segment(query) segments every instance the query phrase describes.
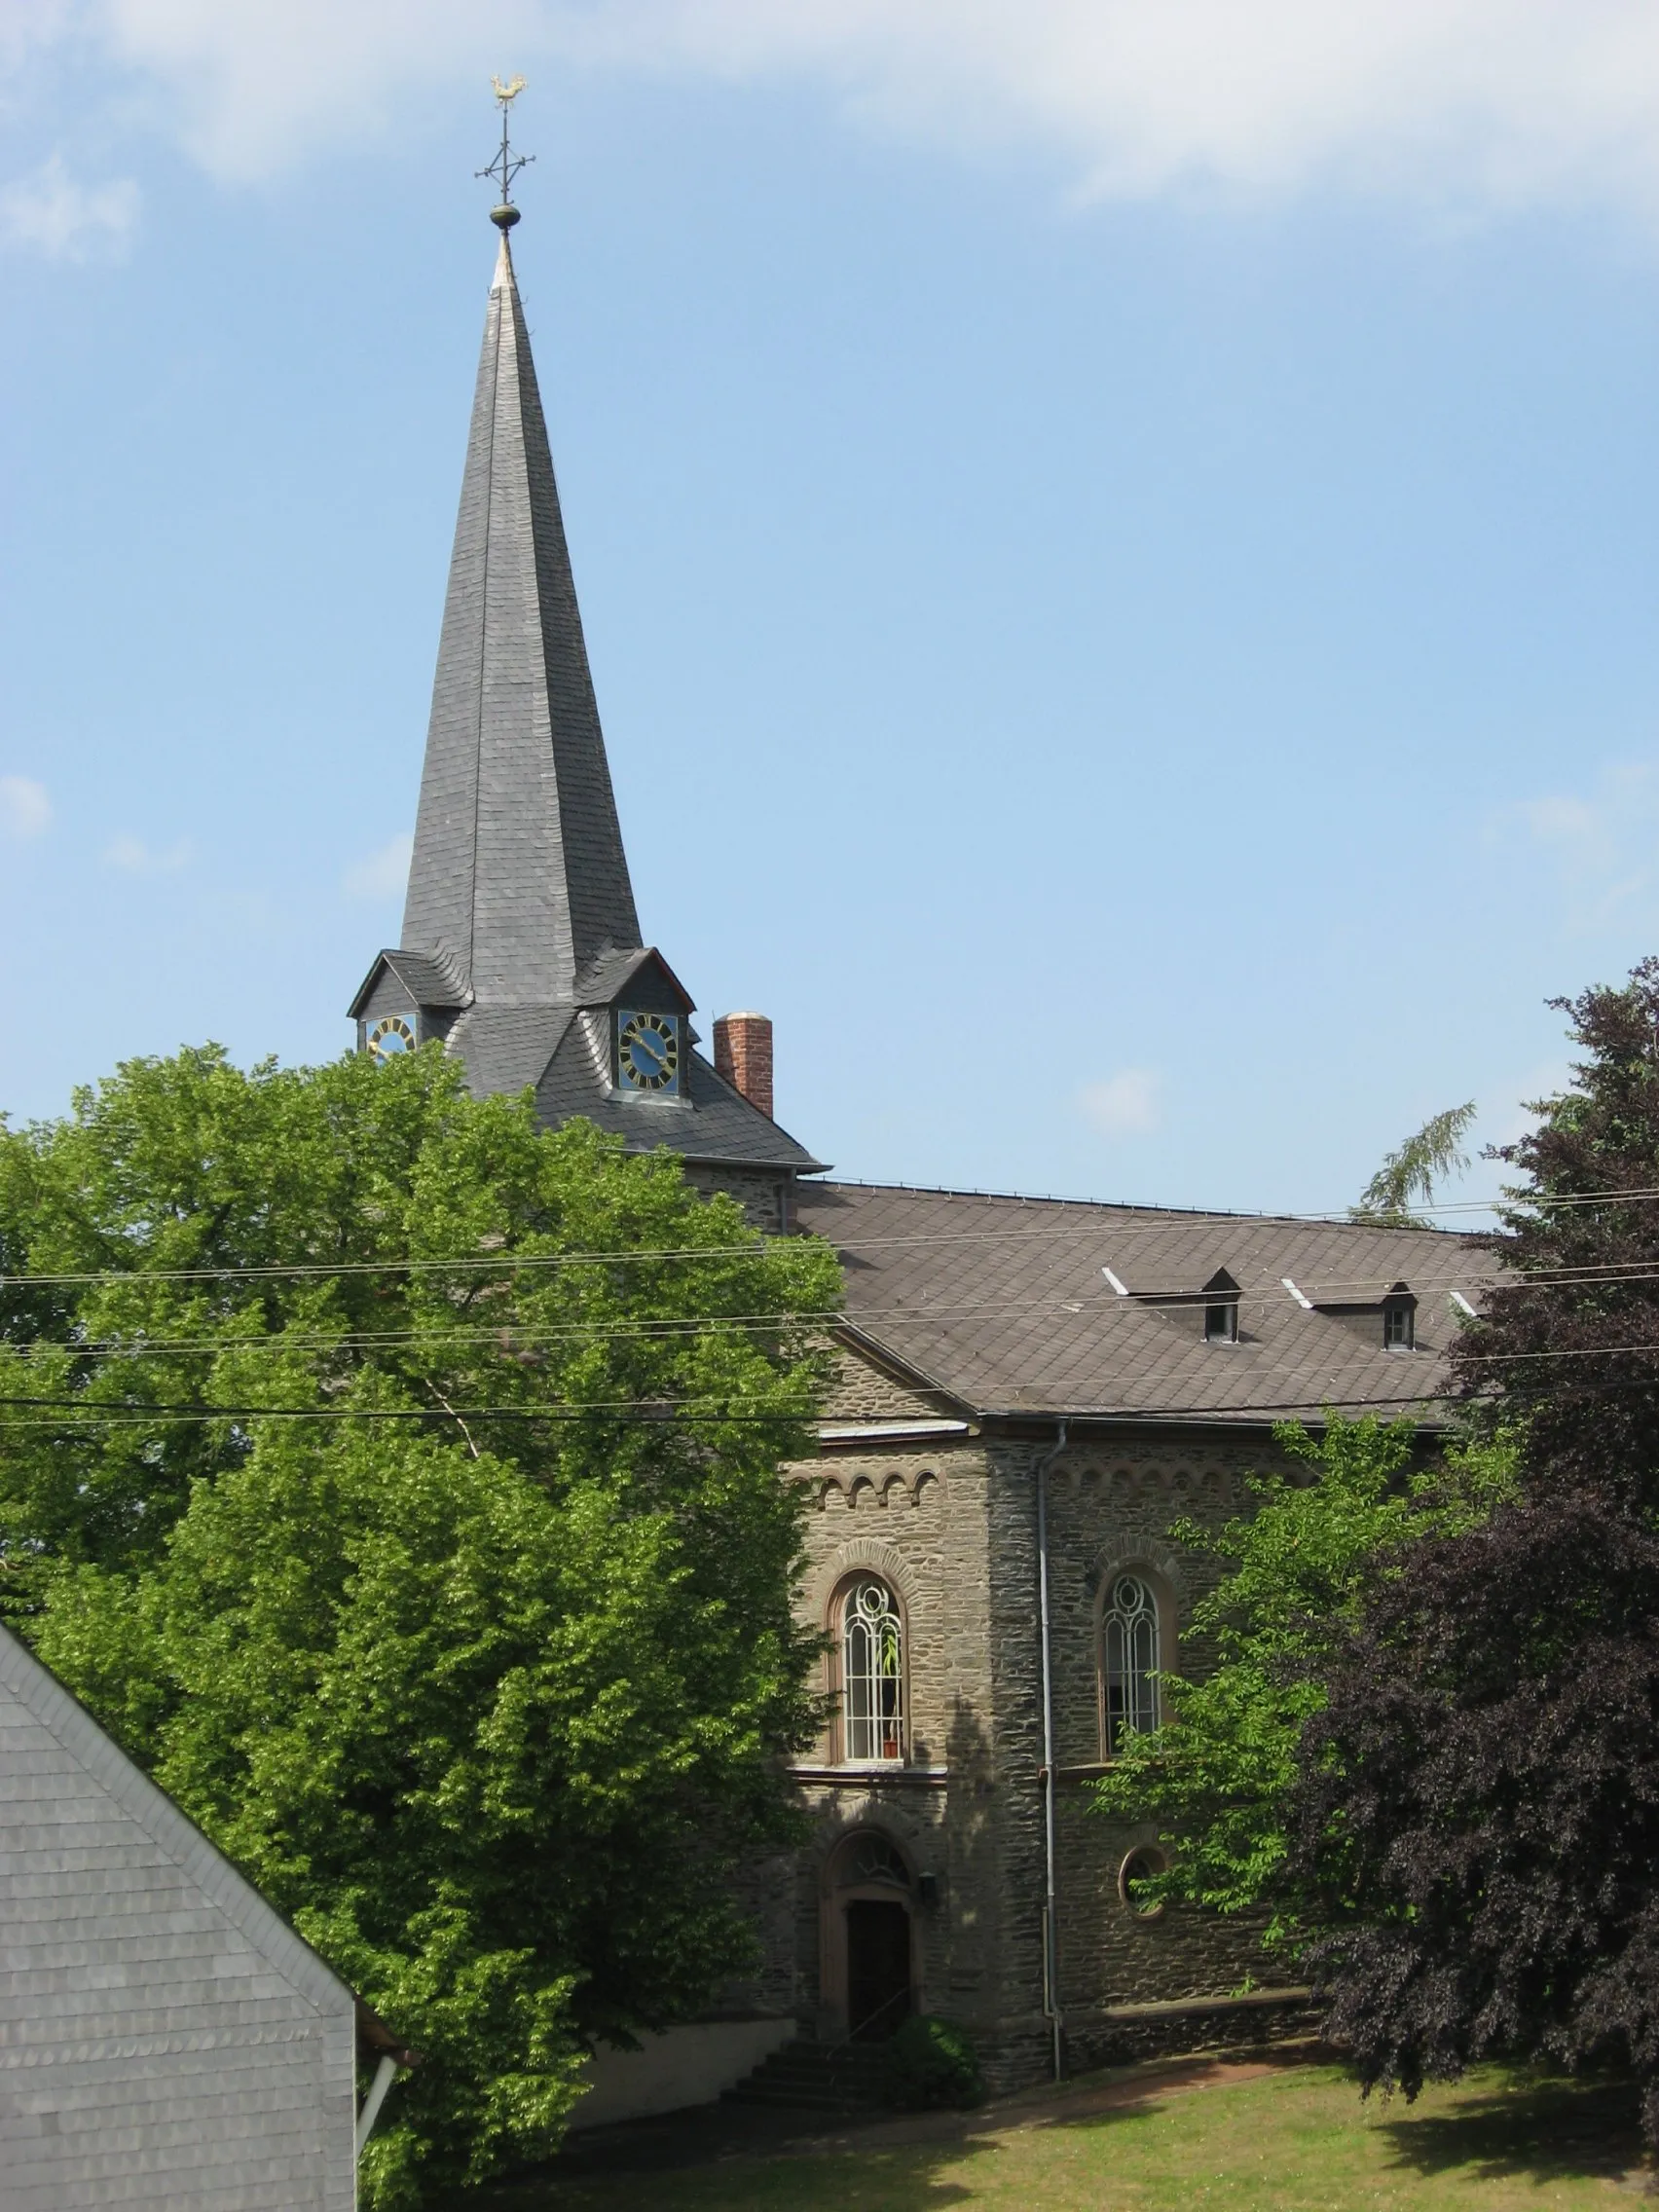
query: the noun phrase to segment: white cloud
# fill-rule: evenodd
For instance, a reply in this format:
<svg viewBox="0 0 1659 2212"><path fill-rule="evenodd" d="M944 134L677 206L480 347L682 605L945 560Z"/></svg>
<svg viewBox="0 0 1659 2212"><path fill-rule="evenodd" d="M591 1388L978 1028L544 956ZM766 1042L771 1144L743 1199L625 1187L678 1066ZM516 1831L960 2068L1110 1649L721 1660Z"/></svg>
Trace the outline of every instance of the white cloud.
<svg viewBox="0 0 1659 2212"><path fill-rule="evenodd" d="M343 877L343 887L349 897L365 901L386 900L401 894L406 886L413 851L413 835L405 831L395 836L385 845L348 869Z"/></svg>
<svg viewBox="0 0 1659 2212"><path fill-rule="evenodd" d="M1155 1071L1133 1068L1123 1070L1102 1081L1085 1087L1078 1095L1084 1114L1099 1134L1110 1136L1144 1134L1157 1127L1159 1079Z"/></svg>
<svg viewBox="0 0 1659 2212"><path fill-rule="evenodd" d="M191 857L192 849L188 840L180 840L170 847L158 850L129 834L116 836L106 850L104 858L108 864L126 872L144 875L173 872L183 867Z"/></svg>
<svg viewBox="0 0 1659 2212"><path fill-rule="evenodd" d="M79 0L75 23L150 89L170 128L218 174L252 175L389 124L407 98L435 88L459 102L494 69L585 62L615 68L814 81L870 126L962 147L1024 141L1058 153L1084 192L1139 196L1193 182L1273 192L1331 178L1490 205L1564 197L1619 198L1659 213L1659 11L1650 0Z"/></svg>
<svg viewBox="0 0 1659 2212"><path fill-rule="evenodd" d="M37 251L52 259L82 260L99 252L119 252L126 246L138 217L138 187L129 179L89 186L71 177L60 157L55 155L32 174L0 188L0 236L9 243Z"/></svg>
<svg viewBox="0 0 1659 2212"><path fill-rule="evenodd" d="M1632 761L1604 768L1588 793L1556 793L1521 803L1514 811L1534 842L1552 857L1572 924L1580 928L1600 926L1649 904L1656 888L1656 856L1659 852L1659 766Z"/></svg>
<svg viewBox="0 0 1659 2212"><path fill-rule="evenodd" d="M48 792L40 782L21 776L0 775L0 832L16 841L41 836L52 823L53 809Z"/></svg>

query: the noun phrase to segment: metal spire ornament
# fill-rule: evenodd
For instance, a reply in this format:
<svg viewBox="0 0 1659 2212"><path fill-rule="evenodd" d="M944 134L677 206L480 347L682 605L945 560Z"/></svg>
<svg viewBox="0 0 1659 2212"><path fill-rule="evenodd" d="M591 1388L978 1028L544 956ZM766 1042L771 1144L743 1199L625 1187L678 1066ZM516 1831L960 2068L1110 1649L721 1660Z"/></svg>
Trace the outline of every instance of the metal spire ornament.
<svg viewBox="0 0 1659 2212"><path fill-rule="evenodd" d="M495 95L500 108L501 137L499 150L491 165L474 174L499 180L500 202L491 212L491 219L504 234L520 220L521 210L512 203L511 190L514 177L536 157L515 154L510 145L509 131L512 103L526 87L526 78L517 74L503 84L498 77L492 79Z"/></svg>

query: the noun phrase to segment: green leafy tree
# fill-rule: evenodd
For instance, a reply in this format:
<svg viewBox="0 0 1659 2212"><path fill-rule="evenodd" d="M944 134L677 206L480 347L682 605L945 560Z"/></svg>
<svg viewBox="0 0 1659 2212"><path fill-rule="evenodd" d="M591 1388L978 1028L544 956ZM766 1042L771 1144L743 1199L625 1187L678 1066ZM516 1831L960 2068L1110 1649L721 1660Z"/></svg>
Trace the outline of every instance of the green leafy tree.
<svg viewBox="0 0 1659 2212"><path fill-rule="evenodd" d="M539 1132L526 1099L468 1099L441 1052L242 1075L211 1050L125 1066L60 1123L0 1136L0 1244L8 1268L0 1353L0 1556L13 1622L161 1782L424 2057L397 2087L365 2163L371 2200L392 2206L551 2147L573 2101L582 2050L681 2017L752 1955L730 1878L741 1862L794 1838L780 1766L817 1718L805 1684L816 1643L792 1619L800 1528L779 1463L810 1448L822 1318L838 1297L833 1255L811 1239L761 1240L729 1199L698 1200L670 1156L627 1157L586 1124Z"/></svg>
<svg viewBox="0 0 1659 2212"><path fill-rule="evenodd" d="M1419 1227L1419 1209L1431 1207L1436 1185L1447 1178L1466 1171L1471 1161L1461 1148L1463 1138L1476 1115L1476 1102L1470 1101L1438 1114L1386 1158L1366 1188L1359 1204L1349 1209L1349 1218L1356 1222L1392 1227Z"/></svg>
<svg viewBox="0 0 1659 2212"><path fill-rule="evenodd" d="M1414 1424L1330 1415L1318 1437L1293 1421L1275 1428L1275 1441L1297 1469L1250 1478L1259 1507L1215 1531L1184 1520L1170 1530L1172 1540L1229 1563L1229 1572L1194 1610L1191 1640L1216 1662L1199 1679L1161 1677L1167 1720L1156 1730L1128 1738L1094 1789L1096 1810L1120 1821L1157 1820L1171 1860L1152 1891L1227 1913L1271 1907L1270 1940L1285 1936L1297 1914L1285 1878L1302 1732L1326 1702L1325 1671L1370 1587L1394 1569L1405 1548L1432 1533L1467 1527L1485 1516L1508 1483L1510 1455L1496 1443L1451 1454L1445 1462L1422 1468Z"/></svg>

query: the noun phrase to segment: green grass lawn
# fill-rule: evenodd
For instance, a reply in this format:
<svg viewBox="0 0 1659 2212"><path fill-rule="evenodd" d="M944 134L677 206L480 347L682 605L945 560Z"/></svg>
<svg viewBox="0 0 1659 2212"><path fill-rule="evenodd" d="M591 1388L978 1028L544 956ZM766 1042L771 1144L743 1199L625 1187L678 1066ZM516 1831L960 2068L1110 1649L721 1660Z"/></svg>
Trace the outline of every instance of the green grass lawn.
<svg viewBox="0 0 1659 2212"><path fill-rule="evenodd" d="M491 2200L507 2212L913 2212L971 2205L1025 2212L1188 2212L1191 2207L1323 2212L1400 2207L1425 2212L1562 2212L1633 2203L1641 2188L1633 2098L1620 2091L1485 2070L1455 2088L1431 2088L1414 2105L1362 2102L1351 2081L1336 2066L1305 2064L1192 2088L1145 2075L1124 2101L1102 2111L1099 2089L1086 2083L1042 2105L1004 2110L939 2138L785 2157L740 2157L686 2170L524 2184Z"/></svg>

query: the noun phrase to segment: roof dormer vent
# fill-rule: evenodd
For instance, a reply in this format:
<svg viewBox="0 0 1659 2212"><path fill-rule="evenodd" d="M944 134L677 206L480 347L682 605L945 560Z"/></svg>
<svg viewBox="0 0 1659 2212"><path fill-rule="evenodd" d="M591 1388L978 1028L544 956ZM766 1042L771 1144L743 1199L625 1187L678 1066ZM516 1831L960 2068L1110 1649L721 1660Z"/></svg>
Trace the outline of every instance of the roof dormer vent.
<svg viewBox="0 0 1659 2212"><path fill-rule="evenodd" d="M1203 1332L1205 1342L1235 1344L1238 1341L1239 1286L1226 1270L1219 1270L1204 1286Z"/></svg>
<svg viewBox="0 0 1659 2212"><path fill-rule="evenodd" d="M1383 1299L1382 1308L1382 1341L1384 1349L1409 1351L1415 1349L1415 1318L1417 1300L1403 1280L1395 1283Z"/></svg>

